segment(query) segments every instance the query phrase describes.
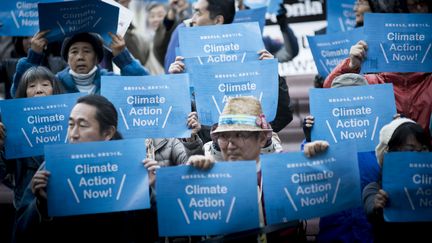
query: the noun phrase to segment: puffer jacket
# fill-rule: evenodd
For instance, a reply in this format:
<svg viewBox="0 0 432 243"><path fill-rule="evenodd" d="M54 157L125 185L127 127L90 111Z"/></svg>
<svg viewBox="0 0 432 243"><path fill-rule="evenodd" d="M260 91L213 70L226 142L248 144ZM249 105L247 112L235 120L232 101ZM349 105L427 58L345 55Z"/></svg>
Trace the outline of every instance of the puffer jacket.
<svg viewBox="0 0 432 243"><path fill-rule="evenodd" d="M170 166L180 165L185 164L190 156L195 154L199 154L203 146L202 141L198 138L193 142L184 142L174 138L165 138L161 139L152 139L153 144L155 153L155 158L153 159L158 162L161 167Z"/></svg>
<svg viewBox="0 0 432 243"><path fill-rule="evenodd" d="M432 109L432 73L414 72L408 73L386 72L370 74L364 75L369 84L380 84L389 83L393 84L397 110L397 112L404 115L420 124L426 133L430 135L429 127ZM333 79L342 74L347 73L359 73L361 69L352 70L349 66L350 61L348 57L336 67L325 80L324 84L324 88L330 88Z"/></svg>
<svg viewBox="0 0 432 243"><path fill-rule="evenodd" d="M149 75L148 71L141 65L137 59L134 59L127 49L124 49L120 54L113 58L113 62L120 68L122 76L140 76ZM15 93L20 81L22 76L29 68L33 66L37 66L41 65L44 55L44 54L37 53L30 49L29 50L28 56L20 59L17 65L16 72L14 76L12 86L10 91L12 97L15 97ZM72 76L69 72L70 68L66 67L65 69L60 72L56 74L57 78L61 81L67 92L70 93L79 92L75 84L74 80ZM96 74L93 82L96 87L95 93L98 94L100 93L101 80L101 76L111 76L116 75L112 72L110 72L97 66Z"/></svg>

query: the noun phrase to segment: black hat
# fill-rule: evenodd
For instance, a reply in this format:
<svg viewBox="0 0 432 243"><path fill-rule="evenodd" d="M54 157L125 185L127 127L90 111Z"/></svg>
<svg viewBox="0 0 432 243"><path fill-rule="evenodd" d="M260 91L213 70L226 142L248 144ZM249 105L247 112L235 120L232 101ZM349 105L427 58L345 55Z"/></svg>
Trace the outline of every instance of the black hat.
<svg viewBox="0 0 432 243"><path fill-rule="evenodd" d="M63 42L61 51L61 55L66 62L68 61L68 52L71 45L77 42L86 42L91 44L97 56L98 60L98 62L101 62L103 58L104 53L103 48L103 42L101 37L98 33L82 32L84 33L79 33L74 35L70 37L65 38Z"/></svg>

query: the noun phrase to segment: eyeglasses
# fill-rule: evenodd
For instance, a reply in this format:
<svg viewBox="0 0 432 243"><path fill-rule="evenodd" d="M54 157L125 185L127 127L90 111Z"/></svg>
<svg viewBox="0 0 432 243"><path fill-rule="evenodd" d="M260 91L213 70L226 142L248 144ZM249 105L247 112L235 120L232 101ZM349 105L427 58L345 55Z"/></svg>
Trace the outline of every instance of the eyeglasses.
<svg viewBox="0 0 432 243"><path fill-rule="evenodd" d="M229 142L233 143L238 146L242 146L245 144L245 140L246 140L252 137L257 137L258 133L256 132L247 132L243 131L241 132L224 132L219 134L217 138L218 144L222 147L227 146Z"/></svg>

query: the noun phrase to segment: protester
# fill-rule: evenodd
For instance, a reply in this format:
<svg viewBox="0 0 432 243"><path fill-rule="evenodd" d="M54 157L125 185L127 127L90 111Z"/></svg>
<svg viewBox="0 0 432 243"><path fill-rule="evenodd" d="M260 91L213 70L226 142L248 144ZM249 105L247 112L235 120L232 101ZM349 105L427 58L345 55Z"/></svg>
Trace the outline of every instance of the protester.
<svg viewBox="0 0 432 243"><path fill-rule="evenodd" d="M219 1L211 0L199 0L194 6L195 12L191 20L192 26L199 26L223 24L228 24L233 21L235 13L235 6L234 1L230 0ZM279 77L278 90L278 105L275 119L270 123L274 131L278 132L291 122L292 118L292 111L290 105L290 99L286 82L282 77ZM177 56L169 68L169 73L180 73L185 71L185 63L183 62L184 58L181 56ZM205 143L211 140L208 135L210 129L208 127L204 127L200 135L204 143ZM259 60L274 58L273 55L264 49L259 51ZM176 40L172 40L173 43L178 43L178 39Z"/></svg>
<svg viewBox="0 0 432 243"><path fill-rule="evenodd" d="M45 169L45 163L43 163L32 179L24 194L21 206L18 210L17 214L18 218L15 234L15 238L16 242L28 242L32 241L55 242L65 241L74 242L84 241L89 242L108 241L125 242L125 236L124 221L125 217L123 213L92 214L66 217L60 217L50 218L47 214L47 199L46 188L49 180L50 172ZM77 143L95 141L104 141L122 139L121 135L117 130L117 113L115 108L105 97L94 95L87 95L89 96L80 97L72 110L69 118L68 135L68 139L70 143Z"/></svg>
<svg viewBox="0 0 432 243"><path fill-rule="evenodd" d="M191 4L186 0L169 0L167 14L163 20L162 24L156 29L155 35L153 40L154 44L153 50L156 58L163 67L166 67L163 69L167 72L170 63L168 63L165 61L168 49L173 50L170 46L171 40L173 38L178 40L178 32L177 28L179 25L186 26L190 24L189 21L185 21L191 17L192 13ZM172 58L174 60L175 54L169 54L174 56Z"/></svg>
<svg viewBox="0 0 432 243"><path fill-rule="evenodd" d="M316 239L321 242L373 242L372 227L368 222L366 216L362 207L357 207L326 216L320 218L319 225L319 232ZM360 184L362 190L369 183L378 179L379 175L379 167L375 157L374 152L358 152L357 157L360 175ZM368 85L367 80L361 75L354 73L347 73L339 76L334 79L331 85L331 88L338 88L343 87ZM311 142L311 131L313 128L314 122L314 118L311 114L304 119L303 128L307 142Z"/></svg>
<svg viewBox="0 0 432 243"><path fill-rule="evenodd" d="M238 97L230 99L224 108L219 120L218 126L212 133L221 150L223 159L225 161L255 160L257 164L258 184L258 190L262 192L261 183L261 165L260 156L261 150L266 144L272 133L271 126L266 121L259 101L251 97ZM287 241L298 242L304 240L305 235L301 231L301 224L299 221L297 227L286 228L272 232L270 231L265 235L258 236L258 241L278 242ZM198 168L204 169L208 169L213 166L215 159L211 156L194 155L190 157L188 163ZM312 157L314 154L324 150L328 147L328 143L321 141L317 141L306 145L305 154ZM257 242L257 235L246 234L240 235L236 234L235 240L249 242ZM262 203L262 193L258 193L260 194L258 199L260 211L260 226L265 228L265 215ZM225 242L231 240L228 234L227 238L221 237L216 239Z"/></svg>
<svg viewBox="0 0 432 243"><path fill-rule="evenodd" d="M267 35L263 36L263 40L266 50L267 50L278 59L278 62L287 62L291 60L298 55L299 51L299 47L297 39L293 31L289 26L289 22L287 16L287 11L283 3L280 3L279 6L280 6L277 12L276 18L283 38L283 42L276 39L274 39ZM250 9L247 5L244 4L242 0L236 0L236 7L239 11L243 10Z"/></svg>
<svg viewBox="0 0 432 243"><path fill-rule="evenodd" d="M374 242L395 242L404 239L409 239L413 242L427 242L430 238L428 231L432 225L430 222L416 223L412 222L406 223L400 223L384 222L383 209L388 205L391 200L386 192L382 188L381 179L375 182L372 182L365 187L362 194L364 210L365 210L369 220L373 226L374 238ZM430 142L430 138L425 135L421 126L420 126L412 120L407 118L397 118L382 128L380 132L379 141L380 141L375 150L376 156L381 169L385 162L384 159L384 153L391 152L411 151L418 152L425 152L430 151L431 146Z"/></svg>
<svg viewBox="0 0 432 243"><path fill-rule="evenodd" d="M1 59L0 66L0 79L4 84L4 97L8 99L12 98L10 92L13 80L13 77L16 71L16 67L18 62L20 58L27 56L30 48L31 42L31 37L13 37L14 50L12 52L11 57ZM41 65L47 67L51 72L56 73L64 69L68 65L60 56L59 51L61 44L62 43L54 42L48 45L46 49L45 54L41 61Z"/></svg>
<svg viewBox="0 0 432 243"><path fill-rule="evenodd" d="M420 124L424 130L426 135L430 136L428 127L430 122L430 115L432 111L432 82L432 73L414 72L403 73L395 72L380 72L382 73L367 74L363 75L369 84L373 84L392 83L393 85L397 108L397 112L406 116L412 119ZM364 41L360 41L352 46L350 50L349 57L340 63L330 74L326 79L323 87L328 88L336 77L345 73L359 73L362 63L366 57L367 53L367 43Z"/></svg>
<svg viewBox="0 0 432 243"><path fill-rule="evenodd" d="M156 60L153 49L153 42L154 32L151 28L147 28L145 34L142 33L138 27L131 23L128 28L124 37L127 49L129 50L133 57L137 58L140 62L150 73L154 75L163 74L164 72L162 65ZM160 12L161 8L164 12L164 5L160 3L150 3L146 8L148 13L147 18L147 22L151 23L151 25L156 25L162 13ZM127 1L115 0L124 6L124 7L129 8L130 0ZM105 58L111 60L113 58L112 54L105 53ZM158 16L155 18L151 16Z"/></svg>
<svg viewBox="0 0 432 243"><path fill-rule="evenodd" d="M25 72L17 89L16 98L39 97L65 93L61 84L50 70L42 66L37 67L32 67ZM3 163L8 172L10 183L8 183L14 191L14 204L15 208L18 208L24 191L34 174L42 163L43 161L43 156L36 156L34 157L22 158L10 160L3 158L0 164ZM0 121L0 138L1 150L4 151L4 140L6 136L6 130Z"/></svg>
<svg viewBox="0 0 432 243"><path fill-rule="evenodd" d="M96 94L100 93L101 76L114 74L104 69L101 69L97 64L103 59L103 44L102 39L97 33L79 33L67 38L63 41L61 54L63 58L70 65L62 71L56 74L57 78L61 81L67 92L84 92L90 94ZM133 58L129 52L125 47L125 41L120 35L109 33L112 39L110 47L114 56L113 61L120 69L122 75L131 76L138 76L147 75L148 73L137 60ZM18 62L16 71L11 89L11 94L13 97L22 75L30 66L39 66L43 57L43 52L48 42L45 36L49 30L44 30L35 34L31 41L31 48L27 57L22 59Z"/></svg>

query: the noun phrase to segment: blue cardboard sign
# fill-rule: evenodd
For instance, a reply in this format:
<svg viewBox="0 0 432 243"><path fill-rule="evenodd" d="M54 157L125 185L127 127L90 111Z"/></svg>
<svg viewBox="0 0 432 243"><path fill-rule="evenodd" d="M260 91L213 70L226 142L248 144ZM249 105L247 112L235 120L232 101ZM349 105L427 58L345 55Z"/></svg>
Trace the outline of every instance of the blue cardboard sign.
<svg viewBox="0 0 432 243"><path fill-rule="evenodd" d="M2 1L2 4L0 12L0 36L32 36L39 31L38 10L38 3L43 2L58 2L62 0L26 0L22 1L18 0L9 0L7 1Z"/></svg>
<svg viewBox="0 0 432 243"><path fill-rule="evenodd" d="M276 114L278 98L278 64L275 58L270 60L265 60L250 62L246 65L241 63L228 63L216 65L194 65L190 68L191 72L190 77L193 83L195 93L196 105L200 121L203 125L212 125L218 122L219 117L222 112L226 102L232 97L245 96L253 96L261 101L264 114L265 114L268 121L272 121Z"/></svg>
<svg viewBox="0 0 432 243"><path fill-rule="evenodd" d="M190 137L191 133L187 126L187 119L188 115L191 111L191 105L189 87L188 74L176 74L174 75L146 76L102 76L101 89L101 94L109 99L117 109L119 117L119 121L118 128L125 138L163 138L170 137L183 138Z"/></svg>
<svg viewBox="0 0 432 243"><path fill-rule="evenodd" d="M265 48L263 42L260 29L257 22L249 22L245 23L238 23L226 25L199 26L191 28L179 28L179 50L180 54L187 59L187 65L195 63L204 64L211 64L229 62L243 62L251 60L257 60L258 56L257 52Z"/></svg>
<svg viewBox="0 0 432 243"><path fill-rule="evenodd" d="M332 144L336 144L345 141L353 141L357 144L357 148L359 152L373 151L379 141L379 132L382 127L392 121L393 117L396 113L396 107L392 84L381 84L377 85L371 85L325 89L312 89L309 91L310 105L310 112L316 118L311 133L312 140L325 140Z"/></svg>
<svg viewBox="0 0 432 243"><path fill-rule="evenodd" d="M355 145L347 143L340 145L333 145L328 148L326 152L308 159L303 152L271 154L262 155L262 174L264 183L263 190L267 224L273 224L301 219L308 219L327 215L361 205L361 199L360 182Z"/></svg>
<svg viewBox="0 0 432 243"><path fill-rule="evenodd" d="M348 31L354 29L356 24L355 16L354 7L356 0L326 0L327 8L327 33L342 32Z"/></svg>
<svg viewBox="0 0 432 243"><path fill-rule="evenodd" d="M364 39L363 32L363 28L356 28L356 29L344 32L313 36L308 36L308 42L317 68L320 75L324 77L328 76L333 69L346 58L349 57L349 54L351 46L356 44L360 40Z"/></svg>
<svg viewBox="0 0 432 243"><path fill-rule="evenodd" d="M7 135L5 141L5 157L8 159L19 158L43 155L44 151L44 145L63 143L67 142L68 121L70 112L79 96L84 95L79 93L70 93L72 94L52 95L52 96L4 100L0 102L2 118L4 124L7 131Z"/></svg>
<svg viewBox="0 0 432 243"><path fill-rule="evenodd" d="M432 152L392 152L384 154L384 158L382 178L382 184L383 190L387 192L389 196L389 202L384 209L384 219L389 222L432 222Z"/></svg>
<svg viewBox="0 0 432 243"><path fill-rule="evenodd" d="M205 235L213 235L229 233L255 228L259 226L257 183L256 161L237 161L233 163L216 163L211 170L200 170L190 166L165 167L158 170L156 183L159 233L160 236Z"/></svg>
<svg viewBox="0 0 432 243"><path fill-rule="evenodd" d="M86 32L92 32L100 34L107 47L111 42L111 38L107 32L117 33L118 20L119 16L119 8L105 2L91 0L93 1L76 1L47 3L41 3L38 5L39 17L39 25L41 30L50 30L45 37L50 41L63 40L65 37L72 36L77 33Z"/></svg>
<svg viewBox="0 0 432 243"><path fill-rule="evenodd" d="M48 216L62 216L101 213L145 209L150 207L149 196L148 173L142 162L146 158L145 139L134 139L132 140L121 140L90 142L75 144L49 145L45 147L46 169L51 172L47 188L48 202Z"/></svg>
<svg viewBox="0 0 432 243"><path fill-rule="evenodd" d="M432 69L432 52L431 48L432 44L432 14L370 14L366 13L364 22L366 39L368 46L368 55L361 68L363 72L430 72Z"/></svg>
<svg viewBox="0 0 432 243"><path fill-rule="evenodd" d="M267 7L262 7L260 8L243 10L239 11L236 11L235 17L233 23L253 22L258 22L260 27L261 33L262 33L264 28L265 22L265 16L267 11Z"/></svg>

